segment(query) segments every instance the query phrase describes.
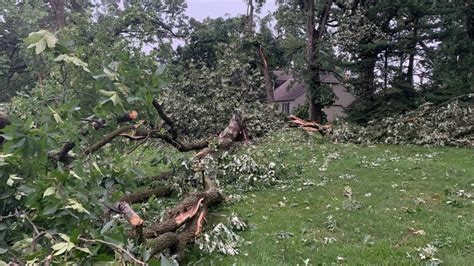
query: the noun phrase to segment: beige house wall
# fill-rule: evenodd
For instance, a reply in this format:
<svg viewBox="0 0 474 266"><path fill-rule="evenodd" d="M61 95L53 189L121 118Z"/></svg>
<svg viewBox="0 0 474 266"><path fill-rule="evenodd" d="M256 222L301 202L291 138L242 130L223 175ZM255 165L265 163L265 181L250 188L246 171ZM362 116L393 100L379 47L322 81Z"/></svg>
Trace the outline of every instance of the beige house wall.
<svg viewBox="0 0 474 266"><path fill-rule="evenodd" d="M304 105L307 98L307 93L305 92L293 101L290 104L290 113L293 113L294 109L298 107L299 106Z"/></svg>
<svg viewBox="0 0 474 266"><path fill-rule="evenodd" d="M330 122L334 121L337 118L343 118L347 116L347 114L346 114L343 106L336 105L333 105L323 108L323 112L327 115L327 120Z"/></svg>
<svg viewBox="0 0 474 266"><path fill-rule="evenodd" d="M336 97L335 101L333 105L338 105L346 107L356 100L356 99L353 94L348 91L343 85L339 84L331 84L331 86Z"/></svg>
<svg viewBox="0 0 474 266"><path fill-rule="evenodd" d="M352 103L356 99L345 87L340 84L332 84L330 85L333 89L334 93L336 97L335 102L333 105L323 108L323 110L327 116L327 120L330 122L334 121L337 118L343 118L347 116L344 108ZM294 113L294 109L304 104L307 98L307 93L305 92L293 101L279 102L278 110L283 113L283 103L288 103L290 104L289 108L290 114Z"/></svg>

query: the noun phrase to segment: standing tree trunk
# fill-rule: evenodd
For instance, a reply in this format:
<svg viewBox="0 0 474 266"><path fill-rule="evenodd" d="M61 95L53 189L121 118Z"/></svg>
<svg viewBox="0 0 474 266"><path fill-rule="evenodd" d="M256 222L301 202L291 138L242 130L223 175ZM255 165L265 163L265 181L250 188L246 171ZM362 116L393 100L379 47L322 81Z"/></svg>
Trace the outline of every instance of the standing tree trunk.
<svg viewBox="0 0 474 266"><path fill-rule="evenodd" d="M56 18L56 27L59 29L65 26L65 9L64 0L49 0L49 3Z"/></svg>
<svg viewBox="0 0 474 266"><path fill-rule="evenodd" d="M474 41L474 5L473 1L468 0L464 0L466 19L466 24L467 32L469 39L471 42L471 48ZM471 77L470 81L472 81L474 74L473 72L473 68L471 67L467 77ZM470 82L470 87L471 91L474 91L474 82Z"/></svg>
<svg viewBox="0 0 474 266"><path fill-rule="evenodd" d="M247 5L247 18L246 23L247 25L246 29L249 36L253 35L253 19L254 9L253 0L248 0Z"/></svg>
<svg viewBox="0 0 474 266"><path fill-rule="evenodd" d="M406 80L407 84L407 88L413 89L414 83L414 64L416 53L416 47L418 35L418 18L415 17L413 23L413 31L412 40L410 44L410 50L409 59L408 63Z"/></svg>
<svg viewBox="0 0 474 266"><path fill-rule="evenodd" d="M385 50L384 57L384 89L386 89L388 84L388 59L389 55L388 54L388 50Z"/></svg>
<svg viewBox="0 0 474 266"><path fill-rule="evenodd" d="M322 119L323 111L322 113L321 94L321 86L319 68L320 62L317 56L319 52L320 42L326 30L327 22L333 0L326 0L323 9L319 18L319 25L317 31L315 28L315 13L314 0L307 0L306 2L305 9L307 18L306 29L306 34L307 38L306 45L306 59L308 67L308 74L309 80L308 84L309 90L308 89L309 103L309 114L310 120L320 123Z"/></svg>
<svg viewBox="0 0 474 266"><path fill-rule="evenodd" d="M360 67L361 75L360 87L362 88L363 92L364 95L369 96L373 95L375 91L375 69L377 60L378 52L379 51L367 51L369 52L365 53L361 56L362 58Z"/></svg>

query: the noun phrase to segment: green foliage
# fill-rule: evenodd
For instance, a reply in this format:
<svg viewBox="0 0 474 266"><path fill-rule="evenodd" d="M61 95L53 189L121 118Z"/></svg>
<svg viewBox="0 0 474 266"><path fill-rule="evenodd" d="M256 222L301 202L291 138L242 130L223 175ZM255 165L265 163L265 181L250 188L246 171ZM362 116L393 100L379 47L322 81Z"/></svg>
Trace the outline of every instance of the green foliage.
<svg viewBox="0 0 474 266"><path fill-rule="evenodd" d="M174 70L172 84L166 92L164 105L173 120L177 122L183 134L191 136L208 137L217 134L227 125L229 118L234 113L242 113L250 135L254 137L262 136L271 130L281 126L281 121L275 110L266 104L266 96L262 76L252 64L255 58L244 53L235 53L243 48L237 43L228 44L220 43L218 47L218 59L213 69L199 64L190 65L187 72L181 72L179 68Z"/></svg>
<svg viewBox="0 0 474 266"><path fill-rule="evenodd" d="M386 117L382 119L370 121L365 127L357 126L345 122L335 125L331 134L331 138L337 142L346 141L369 144L374 143L405 144L440 146L450 146L473 147L473 134L472 125L474 122L473 108L474 102L472 98L474 94L470 94L463 97L456 98L439 105L435 105L432 103L425 103L415 110L398 116L397 115Z"/></svg>
<svg viewBox="0 0 474 266"><path fill-rule="evenodd" d="M1 213L7 215L0 222L0 226L11 229L0 235L1 260L23 263L42 263L49 259L54 263L65 261L88 264L106 258L113 260L107 245L97 242L91 246L78 238L97 239L121 245L129 245L123 224L110 229L102 220L103 211L99 206L105 201L116 201L124 192L135 188L136 183L132 182L137 170L124 165L120 146L112 150L104 148L101 155L86 156L82 150L99 139L106 132L116 128L115 117L127 110L135 109L143 111L142 117L147 117L154 92L166 85L162 68L156 65L148 65L151 69L140 69L131 62L138 59L129 53L122 54L122 63L115 62L105 65L97 72L72 52L73 48L66 54L61 53L65 47L63 43L58 42L53 34L47 31L40 31L31 35L26 41L35 52L48 61L50 69L49 77L35 87L29 95L15 97L12 102L9 117L10 124L2 130L2 136L6 141L1 148L0 159L0 194L2 198ZM61 149L63 143L73 141L76 145L72 152L76 160L67 165L50 158L51 152ZM92 115L110 120L105 129L97 131L91 129L83 118ZM78 97L87 90L94 96L90 98Z"/></svg>

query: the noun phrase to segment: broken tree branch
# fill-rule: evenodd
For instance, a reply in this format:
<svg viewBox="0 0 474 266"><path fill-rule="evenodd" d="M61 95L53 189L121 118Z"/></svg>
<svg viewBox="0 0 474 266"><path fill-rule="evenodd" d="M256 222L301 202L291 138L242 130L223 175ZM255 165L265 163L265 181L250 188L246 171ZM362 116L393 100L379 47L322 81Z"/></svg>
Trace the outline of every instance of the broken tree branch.
<svg viewBox="0 0 474 266"><path fill-rule="evenodd" d="M129 194L125 196L121 199L122 202L126 202L131 204L140 203L147 201L151 196L160 197L165 197L170 195L172 191L171 187L170 186L166 186L160 188L152 189L141 192L140 192Z"/></svg>
<svg viewBox="0 0 474 266"><path fill-rule="evenodd" d="M158 114L162 119L168 126L169 127L168 130L171 135L172 139L176 139L178 136L178 134L173 122L169 116L165 113L162 107L156 98L154 98L152 103Z"/></svg>
<svg viewBox="0 0 474 266"><path fill-rule="evenodd" d="M84 153L87 155L94 153L96 151L111 141L116 137L123 133L132 129L134 129L138 126L132 125L128 125L120 128L110 133L100 140L87 149Z"/></svg>

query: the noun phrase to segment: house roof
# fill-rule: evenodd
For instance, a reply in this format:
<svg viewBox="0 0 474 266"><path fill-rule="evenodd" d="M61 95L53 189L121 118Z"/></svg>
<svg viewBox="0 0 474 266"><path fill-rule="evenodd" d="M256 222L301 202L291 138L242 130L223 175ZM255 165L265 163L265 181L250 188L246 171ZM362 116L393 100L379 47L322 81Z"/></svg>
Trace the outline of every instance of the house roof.
<svg viewBox="0 0 474 266"><path fill-rule="evenodd" d="M275 101L290 101L294 100L303 94L306 90L305 85L300 82L296 81L292 78L290 78L284 82L274 91L274 97Z"/></svg>
<svg viewBox="0 0 474 266"><path fill-rule="evenodd" d="M275 101L290 101L294 100L302 95L306 90L306 85L296 80L287 73L283 71L272 71L276 77L275 81L275 85L276 89L275 88L274 95ZM320 73L320 79L322 83L331 84L336 84L340 83L339 79L337 78L335 74L330 72Z"/></svg>

